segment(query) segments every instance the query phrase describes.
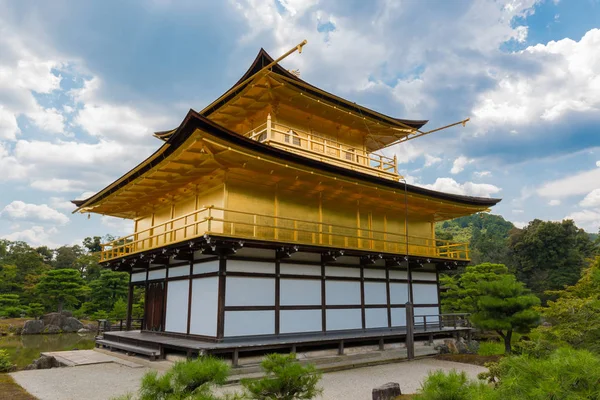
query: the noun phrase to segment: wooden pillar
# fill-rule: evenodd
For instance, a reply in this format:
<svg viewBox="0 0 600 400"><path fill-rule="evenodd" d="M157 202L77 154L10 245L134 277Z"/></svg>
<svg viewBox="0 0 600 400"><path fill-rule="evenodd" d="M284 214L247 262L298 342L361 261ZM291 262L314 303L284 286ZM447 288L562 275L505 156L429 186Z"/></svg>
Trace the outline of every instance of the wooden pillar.
<svg viewBox="0 0 600 400"><path fill-rule="evenodd" d="M218 299L217 329L217 340L223 340L224 336L225 317L225 313L224 309L225 305L226 277L226 265L227 261L226 256L222 255L219 258L219 266Z"/></svg>
<svg viewBox="0 0 600 400"><path fill-rule="evenodd" d="M412 361L415 357L414 350L414 311L412 302L406 302L406 323L407 327L406 340L407 358Z"/></svg>
<svg viewBox="0 0 600 400"><path fill-rule="evenodd" d="M133 297L134 287L132 283L130 282L129 284L128 297L127 304L126 325L126 329L127 331L131 330L132 320L132 311ZM130 275L130 279L131 281L131 273Z"/></svg>

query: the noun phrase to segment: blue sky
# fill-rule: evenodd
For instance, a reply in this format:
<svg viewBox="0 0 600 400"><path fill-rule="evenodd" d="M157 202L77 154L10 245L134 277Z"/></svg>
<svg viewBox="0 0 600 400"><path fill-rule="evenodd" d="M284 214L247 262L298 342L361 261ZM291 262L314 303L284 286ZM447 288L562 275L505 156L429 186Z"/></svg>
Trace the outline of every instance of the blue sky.
<svg viewBox="0 0 600 400"><path fill-rule="evenodd" d="M492 210L520 226L535 218L558 220L570 217L589 232L597 232L600 226L600 0L424 1L377 0L372 2L340 0L231 0L219 2L184 0L95 1L59 0L40 2L0 0L0 237L53 246L77 243L87 235L127 235L132 229L130 222L110 217L74 215L68 201L97 191L137 164L161 144L150 133L175 127L190 108L199 110L223 93L243 74L262 46L275 57L305 38L309 41L303 52L284 60L284 68L299 69L304 80L329 91L395 117L430 119L430 129L471 116L468 126L441 132L386 150L399 156L401 171L411 182L434 189L470 195L500 197L504 200Z"/></svg>

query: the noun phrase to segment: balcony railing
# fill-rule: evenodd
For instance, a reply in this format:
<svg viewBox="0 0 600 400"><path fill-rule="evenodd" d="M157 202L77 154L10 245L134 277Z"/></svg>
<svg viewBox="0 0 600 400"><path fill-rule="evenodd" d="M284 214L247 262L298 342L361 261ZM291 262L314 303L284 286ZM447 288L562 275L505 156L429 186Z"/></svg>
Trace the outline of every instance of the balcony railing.
<svg viewBox="0 0 600 400"><path fill-rule="evenodd" d="M209 206L102 245L101 261L106 261L198 237L207 234L268 241L362 250L456 260L469 260L469 249L467 243L456 243L451 241L380 231L347 226L253 213Z"/></svg>
<svg viewBox="0 0 600 400"><path fill-rule="evenodd" d="M308 132L277 123L272 123L269 116L267 122L248 132L244 135L254 140L277 147L321 161L370 174L395 180L399 179L396 156L392 158L377 154L369 153L334 140L325 138L317 134Z"/></svg>

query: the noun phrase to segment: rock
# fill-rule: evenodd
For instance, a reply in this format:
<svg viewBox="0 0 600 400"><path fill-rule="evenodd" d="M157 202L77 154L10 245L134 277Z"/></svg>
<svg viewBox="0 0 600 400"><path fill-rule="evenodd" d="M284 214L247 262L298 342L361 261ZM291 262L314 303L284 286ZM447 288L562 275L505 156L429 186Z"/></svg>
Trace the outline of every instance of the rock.
<svg viewBox="0 0 600 400"><path fill-rule="evenodd" d="M465 354L469 353L469 350L467 344L463 338L462 337L455 341L455 345L459 354Z"/></svg>
<svg viewBox="0 0 600 400"><path fill-rule="evenodd" d="M76 318L70 317L66 317L62 325L60 326L63 332L77 332L81 329L83 328L83 324L78 320Z"/></svg>
<svg viewBox="0 0 600 400"><path fill-rule="evenodd" d="M89 331L93 332L97 330L97 325L95 324L84 324L83 327L84 329L88 329Z"/></svg>
<svg viewBox="0 0 600 400"><path fill-rule="evenodd" d="M63 314L55 312L44 315L42 318L43 321L46 326L50 325L54 325L59 327L63 326L64 322L67 317Z"/></svg>
<svg viewBox="0 0 600 400"><path fill-rule="evenodd" d="M62 365L53 357L42 355L41 357L33 361L32 364L28 365L25 369L26 370L47 369L59 367Z"/></svg>
<svg viewBox="0 0 600 400"><path fill-rule="evenodd" d="M449 347L445 344L439 344L434 347L434 350L436 350L440 353L438 354L449 354L450 352L450 351Z"/></svg>
<svg viewBox="0 0 600 400"><path fill-rule="evenodd" d="M56 334L61 333L61 330L59 326L55 325L47 325L44 330L43 333L52 334Z"/></svg>
<svg viewBox="0 0 600 400"><path fill-rule="evenodd" d="M83 334L92 332L88 329L86 328L82 328L78 330L77 333Z"/></svg>
<svg viewBox="0 0 600 400"><path fill-rule="evenodd" d="M471 342L467 342L467 344L468 350L470 354L477 354L479 350L480 345L478 341L474 340L469 341Z"/></svg>
<svg viewBox="0 0 600 400"><path fill-rule="evenodd" d="M458 348L457 348L455 339L446 339L445 338L444 343L447 347L449 351L449 353L456 354L458 354Z"/></svg>
<svg viewBox="0 0 600 400"><path fill-rule="evenodd" d="M39 334L43 332L44 328L44 322L41 320L28 320L30 321L26 321L21 332L22 335Z"/></svg>
<svg viewBox="0 0 600 400"><path fill-rule="evenodd" d="M391 382L383 385L379 387L373 389L372 394L372 400L392 400L398 396L402 395L399 384Z"/></svg>

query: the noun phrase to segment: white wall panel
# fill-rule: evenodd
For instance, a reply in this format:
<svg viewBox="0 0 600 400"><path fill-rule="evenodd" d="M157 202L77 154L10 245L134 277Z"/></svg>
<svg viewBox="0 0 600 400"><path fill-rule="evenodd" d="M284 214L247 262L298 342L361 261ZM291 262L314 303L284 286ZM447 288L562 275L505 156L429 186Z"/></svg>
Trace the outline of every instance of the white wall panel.
<svg viewBox="0 0 600 400"><path fill-rule="evenodd" d="M373 269L365 268L364 271L364 276L365 278L369 278L386 279L386 277L385 270Z"/></svg>
<svg viewBox="0 0 600 400"><path fill-rule="evenodd" d="M427 323L435 323L439 322L439 318L436 316L440 314L438 307L416 307L415 306L414 311L415 316L421 315L433 315L437 317L427 317ZM422 324L423 322L423 318L415 318L415 322L418 324Z"/></svg>
<svg viewBox="0 0 600 400"><path fill-rule="evenodd" d="M187 333L188 307L189 285L189 280L181 280L179 281L172 281L167 283L167 299L165 321L165 330L168 332Z"/></svg>
<svg viewBox="0 0 600 400"><path fill-rule="evenodd" d="M412 279L415 280L426 280L437 281L437 277L435 271L430 272L420 271L412 271Z"/></svg>
<svg viewBox="0 0 600 400"><path fill-rule="evenodd" d="M322 330L322 310L282 310L280 313L280 333L287 333L313 332Z"/></svg>
<svg viewBox="0 0 600 400"><path fill-rule="evenodd" d="M404 304L409 301L408 288L408 284L404 283L390 283L390 300L392 304Z"/></svg>
<svg viewBox="0 0 600 400"><path fill-rule="evenodd" d="M326 325L327 331L341 330L352 329L362 329L362 315L360 309L330 309L326 311Z"/></svg>
<svg viewBox="0 0 600 400"><path fill-rule="evenodd" d="M390 269L389 274L390 279L407 279L408 275L407 276L407 271L403 270L391 270Z"/></svg>
<svg viewBox="0 0 600 400"><path fill-rule="evenodd" d="M245 261L241 260L229 259L227 262L227 271L239 272L258 273L262 273L275 274L275 262L269 263L265 262L251 261Z"/></svg>
<svg viewBox="0 0 600 400"><path fill-rule="evenodd" d="M208 262L198 263L194 264L193 269L193 274L197 274L213 272L217 272L219 269L219 260L213 260Z"/></svg>
<svg viewBox="0 0 600 400"><path fill-rule="evenodd" d="M181 266L173 267L169 268L169 278L174 277L185 276L189 275L190 267L189 265L183 265L185 266Z"/></svg>
<svg viewBox="0 0 600 400"><path fill-rule="evenodd" d="M225 306L275 306L275 278L262 278L234 277L228 276L226 280L226 297Z"/></svg>
<svg viewBox="0 0 600 400"><path fill-rule="evenodd" d="M413 284L413 298L414 304L437 304L438 302L437 284Z"/></svg>
<svg viewBox="0 0 600 400"><path fill-rule="evenodd" d="M325 268L325 272L326 276L334 276L349 277L353 277L360 278L360 269L358 268L352 268L336 267L328 266Z"/></svg>
<svg viewBox="0 0 600 400"><path fill-rule="evenodd" d="M295 279L286 279L282 278L280 281L280 305L321 305L321 280Z"/></svg>
<svg viewBox="0 0 600 400"><path fill-rule="evenodd" d="M217 326L218 294L218 277L201 278L193 279L192 284L192 306L190 326L190 333L193 334L208 336L216 336Z"/></svg>
<svg viewBox="0 0 600 400"><path fill-rule="evenodd" d="M166 269L161 269L157 270L149 271L149 276L148 274L149 280L160 279L164 279L166 276Z"/></svg>
<svg viewBox="0 0 600 400"><path fill-rule="evenodd" d="M342 281L338 281L326 280L326 305L342 305L361 304L360 287L360 282Z"/></svg>
<svg viewBox="0 0 600 400"><path fill-rule="evenodd" d="M392 322L392 326L395 327L402 326L406 326L406 312L405 308L392 308L391 310Z"/></svg>
<svg viewBox="0 0 600 400"><path fill-rule="evenodd" d="M321 265L310 265L296 264L280 263L280 273L282 274L304 275L308 275L313 276L313 275L320 276L321 274Z"/></svg>
<svg viewBox="0 0 600 400"><path fill-rule="evenodd" d="M383 308L373 309L370 308L365 310L365 314L366 328L377 328L388 327L388 323L387 308Z"/></svg>
<svg viewBox="0 0 600 400"><path fill-rule="evenodd" d="M387 304L387 290L385 282L364 282L365 298L365 304Z"/></svg>
<svg viewBox="0 0 600 400"><path fill-rule="evenodd" d="M275 311L227 311L225 314L225 321L224 334L226 337L239 336L244 336L270 334L274 334L275 330L274 326L275 322Z"/></svg>
<svg viewBox="0 0 600 400"><path fill-rule="evenodd" d="M131 282L136 282L145 281L146 279L146 272L144 271L145 272L140 272L132 274L131 277Z"/></svg>

